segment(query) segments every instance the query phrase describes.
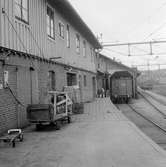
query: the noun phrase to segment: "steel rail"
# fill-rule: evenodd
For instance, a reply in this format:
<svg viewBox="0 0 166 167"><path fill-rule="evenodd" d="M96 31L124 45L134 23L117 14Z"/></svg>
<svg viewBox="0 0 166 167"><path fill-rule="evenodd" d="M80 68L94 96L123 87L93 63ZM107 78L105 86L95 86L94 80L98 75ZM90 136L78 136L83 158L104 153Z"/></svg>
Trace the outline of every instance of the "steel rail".
<svg viewBox="0 0 166 167"><path fill-rule="evenodd" d="M145 91L144 93L148 96L150 97L161 104L165 106L166 106L166 103L161 100L160 100L153 96L149 94Z"/></svg>
<svg viewBox="0 0 166 167"><path fill-rule="evenodd" d="M166 114L164 113L159 109L147 98L140 92L138 92L151 106L156 110L165 118L166 118ZM158 101L155 99L154 99L154 100Z"/></svg>
<svg viewBox="0 0 166 167"><path fill-rule="evenodd" d="M166 134L166 129L165 129L156 123L152 120L148 118L139 112L133 107L129 104L126 105L129 106L130 109L132 109L132 111L136 112L136 113L146 120L150 122L161 130Z"/></svg>

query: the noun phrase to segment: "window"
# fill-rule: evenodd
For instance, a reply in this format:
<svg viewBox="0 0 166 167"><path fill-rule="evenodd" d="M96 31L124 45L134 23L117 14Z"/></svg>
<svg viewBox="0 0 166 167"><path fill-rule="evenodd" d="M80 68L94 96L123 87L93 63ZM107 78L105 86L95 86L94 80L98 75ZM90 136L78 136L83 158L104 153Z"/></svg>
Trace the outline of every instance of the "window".
<svg viewBox="0 0 166 167"><path fill-rule="evenodd" d="M64 24L60 22L59 23L59 34L63 39L64 37Z"/></svg>
<svg viewBox="0 0 166 167"><path fill-rule="evenodd" d="M94 58L94 50L91 46L90 48L90 52L91 58L91 62L93 62Z"/></svg>
<svg viewBox="0 0 166 167"><path fill-rule="evenodd" d="M84 87L88 86L87 85L87 78L85 74L84 76Z"/></svg>
<svg viewBox="0 0 166 167"><path fill-rule="evenodd" d="M100 69L100 62L98 62L98 69Z"/></svg>
<svg viewBox="0 0 166 167"><path fill-rule="evenodd" d="M55 29L54 20L54 14L53 10L49 7L47 5L47 35L52 38L54 39L55 38L55 34L54 29Z"/></svg>
<svg viewBox="0 0 166 167"><path fill-rule="evenodd" d="M55 72L53 71L49 71L48 74L48 80L49 90L55 90Z"/></svg>
<svg viewBox="0 0 166 167"><path fill-rule="evenodd" d="M67 27L67 47L70 48L70 28L68 24Z"/></svg>
<svg viewBox="0 0 166 167"><path fill-rule="evenodd" d="M67 73L67 86L73 86L77 85L77 78L76 74L72 73Z"/></svg>
<svg viewBox="0 0 166 167"><path fill-rule="evenodd" d="M106 89L105 88L105 79L102 79L102 88Z"/></svg>
<svg viewBox="0 0 166 167"><path fill-rule="evenodd" d="M80 53L80 37L77 33L76 35L76 52L79 53Z"/></svg>
<svg viewBox="0 0 166 167"><path fill-rule="evenodd" d="M25 22L28 23L29 14L28 5L28 0L15 0L15 17L20 20Z"/></svg>
<svg viewBox="0 0 166 167"><path fill-rule="evenodd" d="M84 39L83 44L83 56L86 57L86 41Z"/></svg>
<svg viewBox="0 0 166 167"><path fill-rule="evenodd" d="M9 79L9 71L4 71L4 88L7 88L8 87Z"/></svg>

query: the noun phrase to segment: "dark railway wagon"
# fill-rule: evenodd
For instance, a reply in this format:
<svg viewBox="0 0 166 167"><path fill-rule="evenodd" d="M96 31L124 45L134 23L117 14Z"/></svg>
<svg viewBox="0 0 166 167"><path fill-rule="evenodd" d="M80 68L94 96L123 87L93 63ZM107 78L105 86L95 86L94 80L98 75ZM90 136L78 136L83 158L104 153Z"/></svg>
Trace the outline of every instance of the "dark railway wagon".
<svg viewBox="0 0 166 167"><path fill-rule="evenodd" d="M127 71L118 71L116 72L111 76L110 81L110 100L111 98L112 102L117 103L125 103L123 102L128 103L130 99L131 97L132 99L133 93L133 78L131 74Z"/></svg>

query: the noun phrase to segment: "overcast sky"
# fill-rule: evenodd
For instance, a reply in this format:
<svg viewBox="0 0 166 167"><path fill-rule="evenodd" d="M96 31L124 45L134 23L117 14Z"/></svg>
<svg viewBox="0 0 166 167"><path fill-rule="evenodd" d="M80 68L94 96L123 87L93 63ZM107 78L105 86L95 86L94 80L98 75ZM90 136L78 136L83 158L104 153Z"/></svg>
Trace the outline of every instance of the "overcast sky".
<svg viewBox="0 0 166 167"><path fill-rule="evenodd" d="M103 42L114 42L112 43L121 42L133 42L138 41L161 40L166 40L166 0L101 0L70 0L71 3L85 22L96 35L103 34L102 39ZM102 53L112 58L115 57L120 60L125 64L129 65L142 64L146 64L149 58L151 63L166 63L166 55L161 55L156 59L156 55L152 56L136 56L128 57L124 55L127 55L128 47L107 47ZM141 45L141 46L132 47L131 50L133 55L142 55L146 54L144 51L149 52L149 46L145 46ZM166 53L166 44L158 46L154 46L154 52L159 52ZM115 53L119 51L121 53Z"/></svg>

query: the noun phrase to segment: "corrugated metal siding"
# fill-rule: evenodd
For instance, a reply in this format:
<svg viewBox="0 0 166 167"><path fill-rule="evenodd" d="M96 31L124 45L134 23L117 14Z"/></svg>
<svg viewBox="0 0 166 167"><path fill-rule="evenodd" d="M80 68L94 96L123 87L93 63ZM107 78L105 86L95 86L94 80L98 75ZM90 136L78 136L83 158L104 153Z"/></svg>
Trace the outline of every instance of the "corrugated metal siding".
<svg viewBox="0 0 166 167"><path fill-rule="evenodd" d="M112 79L112 94L115 95L128 95L132 96L133 95L132 90L132 86L133 88L132 84L132 80L128 78L124 78L122 79Z"/></svg>
<svg viewBox="0 0 166 167"><path fill-rule="evenodd" d="M79 56L76 52L75 40L75 36L77 32L75 28L70 25L70 31L71 47L67 49L66 42L66 27L68 23L58 12L54 10L55 16L55 41L48 38L46 30L46 16L47 0L29 0L29 25L22 22L16 19L14 13L14 0L0 0L3 8L5 9L7 15L8 15L10 20L14 26L17 32L18 36L10 24L7 18L4 14L1 14L1 18L2 46L20 51L26 52L36 55L40 56L44 56L48 58L51 57L62 57L58 61L78 67L90 70L95 72L95 61L91 62L90 49L91 45L87 42L87 57L83 57L82 53L83 43L84 38L80 34L81 49L81 53ZM58 24L59 20L63 22L65 27L65 38L61 39L58 32ZM19 38L21 38L21 43Z"/></svg>

